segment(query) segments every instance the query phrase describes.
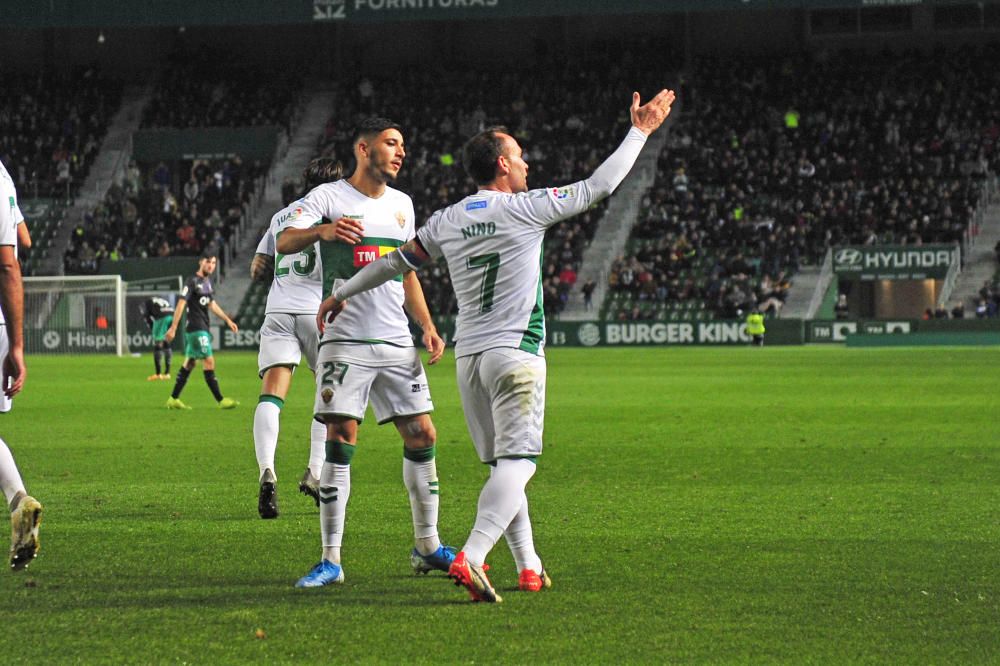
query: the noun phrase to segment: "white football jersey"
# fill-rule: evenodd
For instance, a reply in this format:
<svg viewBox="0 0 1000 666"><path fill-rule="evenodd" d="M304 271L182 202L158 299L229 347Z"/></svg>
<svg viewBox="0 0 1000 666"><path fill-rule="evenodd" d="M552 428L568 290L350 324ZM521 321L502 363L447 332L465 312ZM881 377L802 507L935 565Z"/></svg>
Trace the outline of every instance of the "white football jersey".
<svg viewBox="0 0 1000 666"><path fill-rule="evenodd" d="M377 200L364 195L345 179L317 186L300 202L305 214L326 221L332 221L345 217L358 220L364 230L364 238L354 246L337 241L319 242L323 275L323 296L329 296L335 287L350 278L363 267L399 247L415 235L414 209L409 196L389 186ZM341 314L324 330L323 341L385 343L409 347L413 345L406 314L403 309L404 295L401 275L369 291L354 296Z"/></svg>
<svg viewBox="0 0 1000 666"><path fill-rule="evenodd" d="M273 216L269 227L258 246L256 253L274 256L274 278L268 294L265 313L317 314L322 297L322 274L316 243L295 254L285 255L276 252L276 238L288 228L307 229L319 223L322 219L305 213L299 200L282 209Z"/></svg>
<svg viewBox="0 0 1000 666"><path fill-rule="evenodd" d="M460 357L499 347L515 348L540 356L544 354L545 332L541 265L544 234L551 225L582 212L614 191L628 173L646 141L646 135L633 126L615 152L588 178L564 187L552 187L513 194L484 189L434 213L417 234L417 239L431 257L445 257L459 308L455 331L456 356Z"/></svg>
<svg viewBox="0 0 1000 666"><path fill-rule="evenodd" d="M13 245L16 257L17 247L17 225L25 220L17 204L17 195L13 180L2 163L0 161L0 245ZM6 320L0 308L0 324L4 324Z"/></svg>
<svg viewBox="0 0 1000 666"><path fill-rule="evenodd" d="M417 239L431 257L445 256L459 309L456 324L456 356L463 356L498 347L516 348L538 355L544 355L545 329L543 306L541 262L544 234L551 225L585 210L595 199L583 181L566 187L540 189L514 194L483 190L433 214L417 234Z"/></svg>

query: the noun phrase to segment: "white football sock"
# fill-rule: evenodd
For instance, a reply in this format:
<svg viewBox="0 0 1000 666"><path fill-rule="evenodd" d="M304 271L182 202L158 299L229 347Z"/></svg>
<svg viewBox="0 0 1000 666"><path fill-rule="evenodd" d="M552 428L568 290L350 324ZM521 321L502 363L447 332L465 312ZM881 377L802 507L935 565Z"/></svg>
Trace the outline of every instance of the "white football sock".
<svg viewBox="0 0 1000 666"><path fill-rule="evenodd" d="M261 478L267 468L274 471L274 458L278 440L280 407L272 402L262 401L257 404L254 414L253 430L255 450Z"/></svg>
<svg viewBox="0 0 1000 666"><path fill-rule="evenodd" d="M428 555L436 551L441 545L438 534L437 527L439 504L439 487L433 448L429 451L425 449L411 450L404 449L403 468L403 479L409 495L416 548L423 555ZM429 460L417 461L410 457L429 457Z"/></svg>
<svg viewBox="0 0 1000 666"><path fill-rule="evenodd" d="M9 505L18 493L26 494L22 479L19 473L10 450L2 439L0 439L0 486Z"/></svg>
<svg viewBox="0 0 1000 666"><path fill-rule="evenodd" d="M312 475L316 478L320 478L325 460L325 445L327 429L325 424L312 419L310 434L310 454L308 467Z"/></svg>
<svg viewBox="0 0 1000 666"><path fill-rule="evenodd" d="M340 550L342 543L346 514L346 508L350 493L350 465L324 462L320 477L320 515L323 558L335 564L340 564Z"/></svg>
<svg viewBox="0 0 1000 666"><path fill-rule="evenodd" d="M535 462L525 459L499 459L479 497L477 515L472 531L463 549L469 562L477 566L482 566L489 552L517 514L525 495L524 489L536 470Z"/></svg>
<svg viewBox="0 0 1000 666"><path fill-rule="evenodd" d="M513 556L518 572L529 569L541 574L542 564L534 548L532 528L528 510L528 500L524 494L519 510L504 532L504 537L507 542Z"/></svg>

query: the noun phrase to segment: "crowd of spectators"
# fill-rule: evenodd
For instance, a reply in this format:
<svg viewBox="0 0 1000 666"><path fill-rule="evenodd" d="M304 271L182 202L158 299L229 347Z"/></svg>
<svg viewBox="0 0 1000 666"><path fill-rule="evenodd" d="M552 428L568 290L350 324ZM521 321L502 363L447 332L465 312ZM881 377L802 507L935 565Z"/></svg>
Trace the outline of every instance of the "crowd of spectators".
<svg viewBox="0 0 1000 666"><path fill-rule="evenodd" d="M423 224L432 212L476 191L461 165L461 149L466 139L484 128L503 124L520 143L529 166L528 187L562 186L588 176L627 133L629 96L636 85L647 97L662 86L662 75L640 66L641 59L629 51L618 51L610 58L612 46L593 48L586 59L572 62L555 55L543 55L530 66L455 70L418 68L393 72L392 76L364 76L346 85L338 96L337 113L328 124L319 150L322 154L335 156L345 164L347 174L352 173L351 132L361 116L373 113L389 117L403 127L407 157L396 186L413 197L418 227ZM583 253L607 204L603 202L584 213L553 227L546 236L542 263L544 308L548 316L558 316L575 285ZM441 262L423 272L422 284L429 304L435 314L454 314L457 310L446 266ZM287 193L295 193L295 185L288 183Z"/></svg>
<svg viewBox="0 0 1000 666"><path fill-rule="evenodd" d="M0 72L0 89L17 93L4 95L0 101L0 158L10 173L22 199L41 197L70 199L76 195L98 150L112 115L120 103L121 85L108 79L93 67L84 67L62 74L32 72L28 74Z"/></svg>
<svg viewBox="0 0 1000 666"><path fill-rule="evenodd" d="M260 161L246 162L234 155L224 159L192 160L129 165L121 181L112 185L101 203L76 226L64 256L66 272L95 272L105 259L196 255L209 247L221 252L246 213L249 205L260 189L267 166ZM171 56L142 115L142 128L197 128L275 125L289 132L302 79L294 73L243 61L238 55L219 49L200 46L179 49Z"/></svg>
<svg viewBox="0 0 1000 666"><path fill-rule="evenodd" d="M858 53L701 59L690 69L690 94L681 101L685 112L672 129L659 164L658 184L643 203L641 220L634 230L628 255L617 261L610 275L610 291L619 295L617 317L644 316L665 302L694 299L720 317L736 317L756 306L778 313L790 280L801 265L819 262L829 247L838 245L950 243L960 241L976 209L984 177L996 168L1000 120L1000 46L922 53Z"/></svg>
<svg viewBox="0 0 1000 666"><path fill-rule="evenodd" d="M172 55L143 113L141 127L149 128L243 127L265 125L277 125L288 131L301 88L301 78L291 71L249 62L228 51L201 46L193 49L182 49Z"/></svg>
<svg viewBox="0 0 1000 666"><path fill-rule="evenodd" d="M91 273L97 271L102 261L129 258L192 256L210 248L222 256L221 250L239 225L264 173L263 164L244 165L238 157L223 160L183 162L175 163L176 173L164 162L144 169L133 162L128 166L123 182L112 184L101 203L76 226L64 255L66 273Z"/></svg>

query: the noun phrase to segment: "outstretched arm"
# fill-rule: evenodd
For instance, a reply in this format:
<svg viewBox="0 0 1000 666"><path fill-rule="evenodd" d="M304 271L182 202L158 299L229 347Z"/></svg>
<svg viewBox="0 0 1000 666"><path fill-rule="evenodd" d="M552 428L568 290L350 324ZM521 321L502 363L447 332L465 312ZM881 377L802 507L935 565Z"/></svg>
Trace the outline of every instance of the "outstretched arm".
<svg viewBox="0 0 1000 666"><path fill-rule="evenodd" d="M657 129L669 115L675 96L673 91L664 89L646 104L641 107L639 93L634 92L630 111L632 126L621 144L594 172L590 177L566 187L531 191L517 203L524 208L524 217L542 224L546 227L583 212L595 203L609 196L621 183L631 170L649 135Z"/></svg>
<svg viewBox="0 0 1000 666"><path fill-rule="evenodd" d="M343 309L347 299L359 293L375 288L401 274L416 270L428 260L429 256L416 239L412 239L396 250L369 264L351 278L335 289L333 294L322 302L317 317L317 324L321 334L327 323L331 322Z"/></svg>
<svg viewBox="0 0 1000 666"><path fill-rule="evenodd" d="M600 195L607 196L616 189L631 169L647 137L660 127L669 114L675 97L674 91L664 89L643 106L639 105L640 97L638 92L634 92L630 112L632 127L624 142L617 151L600 165L586 182Z"/></svg>

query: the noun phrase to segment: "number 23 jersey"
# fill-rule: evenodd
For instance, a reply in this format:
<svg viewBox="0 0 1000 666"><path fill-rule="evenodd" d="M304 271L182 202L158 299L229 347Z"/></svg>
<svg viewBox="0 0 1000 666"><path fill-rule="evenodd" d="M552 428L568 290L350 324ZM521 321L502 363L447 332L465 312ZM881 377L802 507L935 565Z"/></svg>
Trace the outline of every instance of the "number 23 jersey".
<svg viewBox="0 0 1000 666"><path fill-rule="evenodd" d="M297 200L276 213L272 218L269 228L258 245L256 253L274 256L274 278L268 294L265 313L317 314L322 297L322 276L316 243L294 254L284 255L276 252L276 239L285 230L291 228L309 228L320 222L321 218L309 215L303 209L301 200Z"/></svg>

